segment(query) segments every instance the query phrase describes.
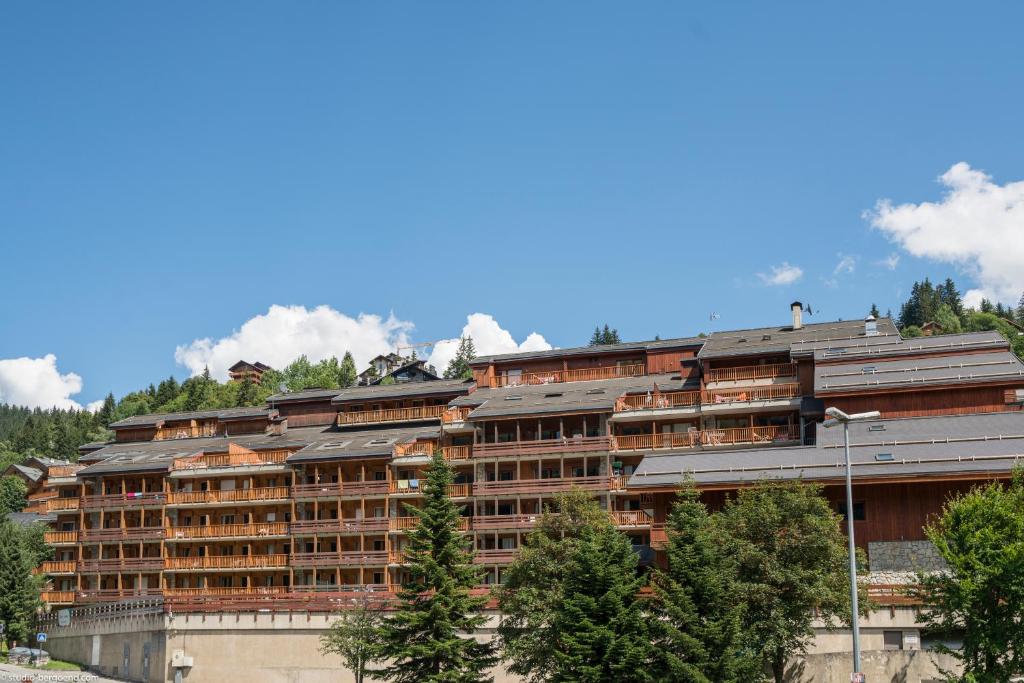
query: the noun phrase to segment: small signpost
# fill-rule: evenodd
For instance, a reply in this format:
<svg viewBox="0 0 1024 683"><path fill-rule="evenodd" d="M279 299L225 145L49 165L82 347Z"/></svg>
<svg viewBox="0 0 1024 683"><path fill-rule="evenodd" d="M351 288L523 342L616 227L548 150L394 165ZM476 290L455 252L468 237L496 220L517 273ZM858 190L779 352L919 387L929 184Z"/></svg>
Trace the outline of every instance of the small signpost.
<svg viewBox="0 0 1024 683"><path fill-rule="evenodd" d="M47 640L47 634L44 632L40 632L36 634L36 639L38 643L45 643Z"/></svg>

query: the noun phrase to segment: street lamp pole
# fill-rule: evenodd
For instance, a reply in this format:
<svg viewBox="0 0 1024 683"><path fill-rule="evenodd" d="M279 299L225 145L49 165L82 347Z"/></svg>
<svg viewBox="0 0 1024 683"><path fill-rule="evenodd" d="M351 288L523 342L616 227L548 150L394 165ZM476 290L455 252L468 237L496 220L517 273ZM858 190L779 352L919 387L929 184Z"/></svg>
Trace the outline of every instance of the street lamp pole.
<svg viewBox="0 0 1024 683"><path fill-rule="evenodd" d="M849 435L849 422L878 419L881 414L877 411L849 415L834 407L825 410L830 419L824 423L827 428L842 423L844 436L845 468L846 510L848 537L848 552L851 607L851 622L853 657L854 672L861 673L861 653L859 639L859 612L857 582L852 485L852 470Z"/></svg>

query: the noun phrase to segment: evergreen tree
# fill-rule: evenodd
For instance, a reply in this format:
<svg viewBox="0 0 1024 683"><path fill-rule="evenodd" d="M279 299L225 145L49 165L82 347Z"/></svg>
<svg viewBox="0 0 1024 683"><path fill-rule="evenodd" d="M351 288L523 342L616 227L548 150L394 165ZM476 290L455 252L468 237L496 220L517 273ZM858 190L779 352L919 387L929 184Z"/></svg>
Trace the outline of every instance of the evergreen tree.
<svg viewBox="0 0 1024 683"><path fill-rule="evenodd" d="M751 644L745 641L742 629L743 603L738 587L738 572L733 552L732 539L715 526L692 481L684 486L670 512L668 520L667 571L655 573L654 586L661 618L655 622L659 628L656 643L660 657L659 667L664 680L691 683L746 683L760 678L760 662Z"/></svg>
<svg viewBox="0 0 1024 683"><path fill-rule="evenodd" d="M0 477L0 519L4 519L8 513L15 512L19 512L25 508L27 504L27 496L28 490L26 484L18 477L11 475Z"/></svg>
<svg viewBox="0 0 1024 683"><path fill-rule="evenodd" d="M962 316L964 312L961 296L954 283L951 278L946 278L945 282L939 286L939 302L948 305L954 314L958 317Z"/></svg>
<svg viewBox="0 0 1024 683"><path fill-rule="evenodd" d="M238 384L238 390L236 402L236 406L241 407L258 405L262 402L258 394L256 386L249 375L245 375L242 380Z"/></svg>
<svg viewBox="0 0 1024 683"><path fill-rule="evenodd" d="M355 385L358 378L358 372L351 352L346 351L343 357L340 368L339 385L340 388L347 388Z"/></svg>
<svg viewBox="0 0 1024 683"><path fill-rule="evenodd" d="M39 598L42 576L33 576L34 556L29 549L18 526L5 519L0 519L0 623L7 624L4 636L8 645L12 640L23 641L28 639L32 629L35 610L40 603Z"/></svg>
<svg viewBox="0 0 1024 683"><path fill-rule="evenodd" d="M732 538L739 579L739 591L745 603L744 631L749 643L756 646L764 667L771 670L776 683L785 681L785 664L793 657L804 653L814 637L813 621L815 616L826 624L848 619L850 610L846 538L840 529L840 519L829 507L818 486L795 482L782 483L766 482L740 491L714 518L721 531ZM864 612L869 610L865 598L860 604Z"/></svg>
<svg viewBox="0 0 1024 683"><path fill-rule="evenodd" d="M487 621L481 612L487 600L486 596L473 597L469 591L480 582L480 571L474 564L466 540L457 530L459 510L448 496L448 486L453 482L454 472L438 450L434 455L424 483L424 501L422 509L406 505L406 511L419 517L417 525L409 534L406 556L410 580L399 593L397 610L383 623L380 655L391 663L380 673L383 678L401 683L449 682L466 683L491 680L486 672L498 662L493 643L477 641L472 634Z"/></svg>
<svg viewBox="0 0 1024 683"><path fill-rule="evenodd" d="M1022 293L1021 297L1018 303L1016 311L1016 322L1024 327L1024 293Z"/></svg>
<svg viewBox="0 0 1024 683"><path fill-rule="evenodd" d="M373 593L365 593L331 625L330 630L320 638L321 654L338 654L347 668L353 672L355 683L362 683L367 678L374 679L376 672L369 668L371 663L377 660L381 644L381 627L383 623L383 603L375 599Z"/></svg>
<svg viewBox="0 0 1024 683"><path fill-rule="evenodd" d="M106 396L100 409L97 414L97 418L102 426L107 427L110 423L114 421L114 416L117 405L113 393L111 392Z"/></svg>
<svg viewBox="0 0 1024 683"><path fill-rule="evenodd" d="M475 347L471 337L467 336L461 338L455 355L449 363L443 374L444 379L468 379L472 378L472 370L469 364L476 356Z"/></svg>
<svg viewBox="0 0 1024 683"><path fill-rule="evenodd" d="M980 305L980 312L985 313L995 313L995 308L993 304L990 300L986 298L982 298Z"/></svg>
<svg viewBox="0 0 1024 683"><path fill-rule="evenodd" d="M158 409L176 398L180 392L180 386L175 378L171 376L159 383L154 400L154 404Z"/></svg>
<svg viewBox="0 0 1024 683"><path fill-rule="evenodd" d="M606 323L603 329L596 327L592 336L588 343L589 346L595 346L622 343L617 330L612 328Z"/></svg>
<svg viewBox="0 0 1024 683"><path fill-rule="evenodd" d="M961 640L961 647L954 649L940 643L935 649L956 658L963 666L962 676L944 672L948 681L1003 682L1024 674L1024 563L1024 474L1018 469L1009 488L995 482L976 488L947 502L940 517L926 528L926 533L948 566L948 571L923 574L919 577L920 589L917 593L927 606L921 613L931 632Z"/></svg>
<svg viewBox="0 0 1024 683"><path fill-rule="evenodd" d="M870 311L869 310L869 315L874 317L877 319L881 317L879 310L876 305L877 304L872 303Z"/></svg>

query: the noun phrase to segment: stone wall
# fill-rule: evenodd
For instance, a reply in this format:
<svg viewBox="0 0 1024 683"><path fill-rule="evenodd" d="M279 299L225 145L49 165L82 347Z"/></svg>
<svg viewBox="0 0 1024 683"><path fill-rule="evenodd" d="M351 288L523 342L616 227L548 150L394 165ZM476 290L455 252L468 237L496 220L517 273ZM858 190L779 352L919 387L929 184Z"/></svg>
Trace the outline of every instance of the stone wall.
<svg viewBox="0 0 1024 683"><path fill-rule="evenodd" d="M869 566L872 573L883 572L899 572L936 571L946 569L946 564L933 544L925 539L916 541L869 542L868 547Z"/></svg>

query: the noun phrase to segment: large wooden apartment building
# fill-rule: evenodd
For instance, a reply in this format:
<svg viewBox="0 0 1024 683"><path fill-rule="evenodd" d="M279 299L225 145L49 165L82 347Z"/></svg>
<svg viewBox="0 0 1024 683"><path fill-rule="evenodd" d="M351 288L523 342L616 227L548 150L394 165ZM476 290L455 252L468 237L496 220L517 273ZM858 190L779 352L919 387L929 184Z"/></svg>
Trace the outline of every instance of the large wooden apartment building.
<svg viewBox="0 0 1024 683"><path fill-rule="evenodd" d="M157 595L180 611L220 611L258 607L322 608L356 591L391 592L405 577L403 550L414 519L404 506L420 504L425 466L439 448L458 473L449 495L464 508L459 528L469 537L488 584L498 583L552 495L575 488L590 491L633 542L645 566L661 561L665 517L679 483L692 476L714 505L732 490L763 478L800 478L819 482L843 514L841 435L821 428L825 407L881 411L882 419L853 426L856 540L866 549L874 571L897 571L921 555L922 526L948 495L978 481L1007 476L1024 453L1024 367L996 332L903 339L889 319L802 324L797 303L785 325L684 338L483 357L473 361L471 381L434 380L277 394L263 407L135 417L115 423L112 443L85 445L79 463L38 470L33 501L51 520L56 559L39 569L52 577L47 601L66 606Z"/></svg>

